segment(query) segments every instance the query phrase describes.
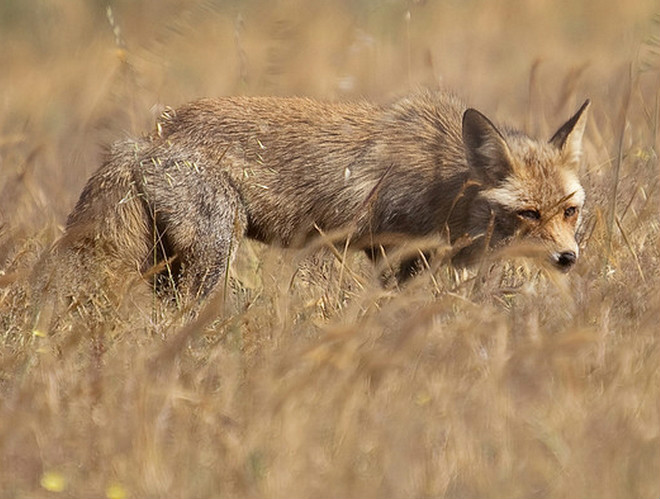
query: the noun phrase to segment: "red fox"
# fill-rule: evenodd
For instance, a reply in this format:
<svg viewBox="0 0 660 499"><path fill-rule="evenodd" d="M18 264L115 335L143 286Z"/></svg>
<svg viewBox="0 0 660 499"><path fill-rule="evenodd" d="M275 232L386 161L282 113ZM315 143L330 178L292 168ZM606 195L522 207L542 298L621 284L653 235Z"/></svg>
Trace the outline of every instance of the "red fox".
<svg viewBox="0 0 660 499"><path fill-rule="evenodd" d="M343 103L321 102L305 98L237 97L198 100L162 114L149 136L112 145L102 166L89 180L67 221L65 234L57 250L89 272L103 264L106 273L122 276L149 270L156 260L168 259L168 279L183 298L194 301L208 294L223 280L239 242L244 236L283 246L301 245L320 232L350 228L352 241L378 240L373 236L395 234L413 237L446 234L452 243L465 236L472 242L455 257L467 262L486 249L519 237L539 241L553 265L566 272L579 258L575 235L586 195L578 179L588 100L547 142L536 140L510 127L497 127L479 111L468 108L451 93L424 91L384 105L365 102ZM415 268L415 259L405 262L397 276L404 280ZM368 256L377 260L382 251L363 244Z"/></svg>

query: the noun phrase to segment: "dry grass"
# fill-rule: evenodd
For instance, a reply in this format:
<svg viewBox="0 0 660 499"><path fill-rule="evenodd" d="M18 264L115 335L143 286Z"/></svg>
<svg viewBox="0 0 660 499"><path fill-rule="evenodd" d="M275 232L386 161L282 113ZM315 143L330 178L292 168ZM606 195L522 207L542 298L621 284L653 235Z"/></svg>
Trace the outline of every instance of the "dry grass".
<svg viewBox="0 0 660 499"><path fill-rule="evenodd" d="M660 92L657 4L653 1L423 2L307 2L117 1L110 24L105 8L92 1L11 2L0 5L0 287L0 497L206 497L247 496L302 497L658 497L660 493L660 361L658 128ZM56 335L34 334L36 312L20 291L40 253L61 233L61 225L98 160L100 144L149 129L158 110L205 94L302 94L325 98L389 98L414 86L440 84L456 88L484 112L523 124L529 131L547 135L588 95L594 104L587 133L589 161L584 173L589 199L579 266L566 277L543 273L532 262L502 261L461 276L445 266L423 274L401 292L383 291L364 257L350 252L342 263L324 252L309 255L244 243L232 268L226 304L211 302L195 325L181 329L138 293L127 298L127 310L90 329L80 322Z"/></svg>

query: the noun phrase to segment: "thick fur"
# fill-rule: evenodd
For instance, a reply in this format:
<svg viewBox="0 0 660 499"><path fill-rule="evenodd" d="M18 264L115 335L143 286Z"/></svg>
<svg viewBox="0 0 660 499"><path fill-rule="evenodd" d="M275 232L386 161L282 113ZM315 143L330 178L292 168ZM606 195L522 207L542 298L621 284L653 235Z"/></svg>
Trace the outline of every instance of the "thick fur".
<svg viewBox="0 0 660 499"><path fill-rule="evenodd" d="M224 98L200 100L163 113L153 133L142 139L118 143L111 148L103 165L89 180L67 221L66 233L56 252L91 274L109 262L111 272L124 276L148 272L158 261L168 260L158 278L164 288L173 285L185 301L208 295L223 278L242 236L284 246L300 245L324 231L348 229L374 259L381 253L367 243L389 233L411 237L443 234L452 242L465 235L473 243L456 257L469 262L487 245L494 246L519 235L541 241L550 260L565 271L572 266L579 251L574 237L584 198L577 176L588 101L549 141L538 141L510 128L496 128L488 119L446 92L422 92L385 106L366 102L328 103L299 98Z"/></svg>

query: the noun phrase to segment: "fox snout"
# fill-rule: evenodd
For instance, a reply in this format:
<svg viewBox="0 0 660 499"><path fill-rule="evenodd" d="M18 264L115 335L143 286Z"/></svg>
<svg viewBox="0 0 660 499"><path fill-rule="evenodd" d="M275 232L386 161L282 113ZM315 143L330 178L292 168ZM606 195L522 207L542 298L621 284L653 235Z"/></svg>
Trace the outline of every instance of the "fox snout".
<svg viewBox="0 0 660 499"><path fill-rule="evenodd" d="M556 222L554 223L550 222L544 229L549 229L540 233L541 239L549 252L549 258L554 267L563 272L567 272L573 268L577 261L579 254L579 249L577 241L575 238L574 228L572 224L565 225L564 222Z"/></svg>
<svg viewBox="0 0 660 499"><path fill-rule="evenodd" d="M553 262L557 268L564 272L567 272L573 267L577 260L577 253L571 250L555 253L552 257Z"/></svg>
<svg viewBox="0 0 660 499"><path fill-rule="evenodd" d="M576 230L578 223L578 215L573 215L567 218L564 213L560 213L551 219L547 221L541 229L539 236L550 252L550 258L553 265L559 270L563 272L568 272L576 264L579 254L579 247L576 238Z"/></svg>

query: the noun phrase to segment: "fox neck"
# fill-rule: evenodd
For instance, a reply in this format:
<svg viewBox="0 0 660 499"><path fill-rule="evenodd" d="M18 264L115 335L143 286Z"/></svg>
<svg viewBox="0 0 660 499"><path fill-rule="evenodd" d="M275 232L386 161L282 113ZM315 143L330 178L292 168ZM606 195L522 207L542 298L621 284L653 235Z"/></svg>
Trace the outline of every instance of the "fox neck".
<svg viewBox="0 0 660 499"><path fill-rule="evenodd" d="M514 236L516 229L516 223L507 213L503 212L501 207L494 206L481 196L479 187L473 184L466 188L462 196L458 200L448 218L446 226L446 235L449 242L458 250L454 262L460 264L469 263L481 257L488 248L494 247Z"/></svg>

